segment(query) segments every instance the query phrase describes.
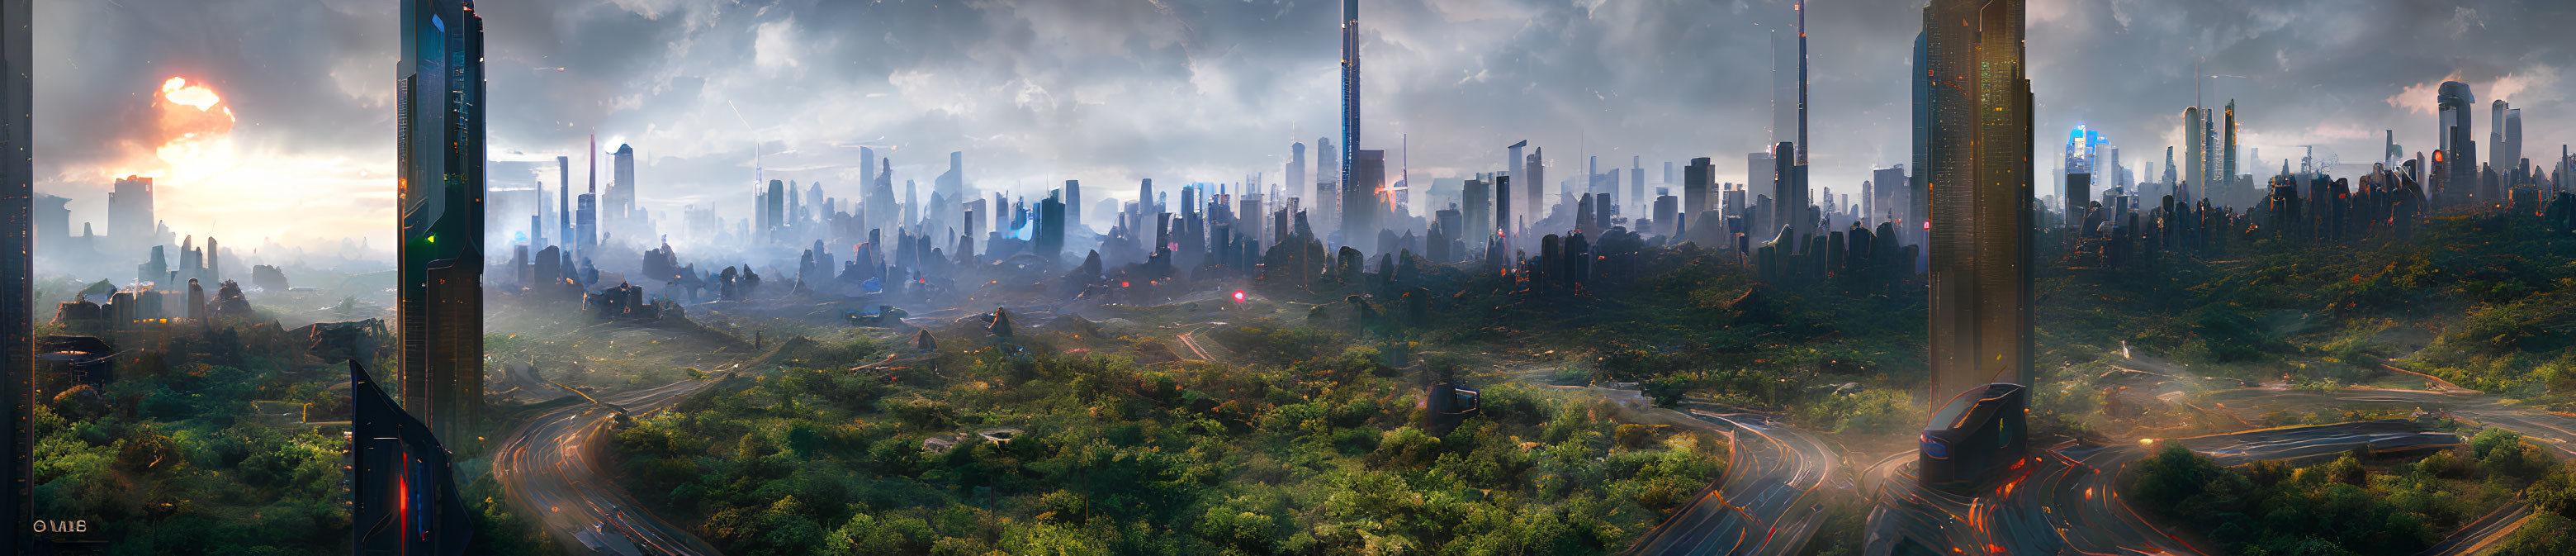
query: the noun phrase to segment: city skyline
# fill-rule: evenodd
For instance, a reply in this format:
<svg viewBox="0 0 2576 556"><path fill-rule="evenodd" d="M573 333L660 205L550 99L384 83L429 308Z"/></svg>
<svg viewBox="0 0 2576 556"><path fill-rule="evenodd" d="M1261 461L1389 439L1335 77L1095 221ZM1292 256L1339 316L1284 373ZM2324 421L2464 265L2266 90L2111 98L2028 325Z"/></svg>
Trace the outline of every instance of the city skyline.
<svg viewBox="0 0 2576 556"><path fill-rule="evenodd" d="M1122 8L1052 15L1042 7L968 9L889 5L921 29L886 29L818 4L793 2L757 9L640 2L573 6L492 5L494 97L494 186L556 185L542 160L575 152L593 128L604 145L635 145L642 207L677 218L686 204L740 211L724 200L753 184L755 149L765 176L821 183L832 197L856 198L855 145L879 145L902 178L926 180L944 170L943 154L961 150L980 161L967 184L1033 198L1060 180L1218 182L1287 163L1287 144L1332 132L1338 2L1148 12ZM2561 83L2576 54L2550 49L2502 56L2549 17L2490 18L2500 7L2542 13L2575 7L2495 2L2450 9L2327 10L2189 2L2103 6L2048 0L2031 5L2033 66L2039 130L2088 125L2131 150L2178 145L2176 113L2192 102L2196 58L2203 105L2240 101L2241 144L2282 154L2309 143L2349 161L2373 160L2387 128L2407 151L2430 151L2433 87L2457 75L2484 101L2502 99L2530 112L2529 154L2571 141ZM1760 15L1791 22L1790 2L1604 5L1589 12L1537 2L1375 2L1360 41L1370 53L1368 125L1378 136L1409 135L1417 153L1375 143L1355 146L1409 162L1416 180L1495 171L1493 144L1528 138L1562 168L1584 156L1643 156L1650 163L1713 157L1719 177L1741 175L1740 156L1769 147L1771 42ZM71 198L72 223L103 222L110 171L152 150L150 98L169 77L187 77L218 92L237 118L230 147L242 160L160 178L173 229L236 238L236 244L328 248L340 236L392 241L371 210L390 218L391 155L370 147L392 131L385 96L352 76L393 53L388 8L342 1L307 16L342 48L298 69L251 68L239 58L288 48L259 39L233 39L234 58L188 53L180 16L240 21L219 10L145 2L38 9L39 25L130 18L163 22L173 35L119 44L39 33L39 70L68 77L38 84L38 110L72 116L39 119L38 192ZM1815 187L1857 187L1873 169L1910 162L1905 134L1842 132L1902 126L1910 116L1907 87L1894 78L1910 66L1909 3L1833 2L1811 6ZM1022 61L997 70L927 71L962 57L1008 55ZM914 33L953 32L956 38L871 49L877 30L896 40ZM1735 70L1679 76L1655 68L1680 61ZM280 182L314 194L281 199L245 195ZM350 82L348 86L296 91L269 82ZM1132 43L1075 28L1135 29ZM2168 37L2181 28L2208 29L2212 39ZM141 68L131 72L79 72L68 66ZM2240 163L2240 168L2274 168L2278 159Z"/></svg>

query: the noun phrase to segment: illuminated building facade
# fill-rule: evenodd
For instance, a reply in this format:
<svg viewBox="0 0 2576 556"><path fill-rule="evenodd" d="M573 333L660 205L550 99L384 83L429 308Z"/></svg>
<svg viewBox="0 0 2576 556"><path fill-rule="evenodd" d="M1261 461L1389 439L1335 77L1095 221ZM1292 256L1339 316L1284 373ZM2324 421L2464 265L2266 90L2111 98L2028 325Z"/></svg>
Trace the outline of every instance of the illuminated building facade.
<svg viewBox="0 0 2576 556"><path fill-rule="evenodd" d="M2020 0L1934 0L1924 10L1927 68L1935 82L1926 104L1930 110L1925 175L1930 198L1930 257L1929 358L1932 380L1927 400L1945 400L1965 389L1993 383L2029 384L2033 354L2031 268L2033 263L2032 94L2024 70L2024 3Z"/></svg>
<svg viewBox="0 0 2576 556"><path fill-rule="evenodd" d="M400 327L403 406L451 444L463 444L476 430L482 398L482 293L485 163L484 93L482 23L469 0L406 0L403 5L402 57L397 74L398 102L399 292L397 310Z"/></svg>
<svg viewBox="0 0 2576 556"><path fill-rule="evenodd" d="M1920 438L1918 476L1924 485L1939 488L1972 489L2007 471L2028 453L2027 417L2028 389L2022 385L1998 383L1967 390L1949 399L1933 416Z"/></svg>
<svg viewBox="0 0 2576 556"><path fill-rule="evenodd" d="M352 442L355 453L352 482L352 524L355 552L360 555L424 555L447 556L463 554L472 537L472 524L453 478L449 453L425 425L401 408L355 360L349 362L352 388Z"/></svg>

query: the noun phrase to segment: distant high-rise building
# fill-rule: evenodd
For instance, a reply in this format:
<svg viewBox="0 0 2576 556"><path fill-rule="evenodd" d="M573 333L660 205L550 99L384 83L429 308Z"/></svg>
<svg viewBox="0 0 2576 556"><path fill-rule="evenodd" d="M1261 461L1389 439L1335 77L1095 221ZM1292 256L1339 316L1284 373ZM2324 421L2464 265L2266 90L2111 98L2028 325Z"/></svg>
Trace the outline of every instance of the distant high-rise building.
<svg viewBox="0 0 2576 556"><path fill-rule="evenodd" d="M1520 140L1506 147L1506 159L1504 167L1505 175L1521 177L1525 157L1523 150L1528 144L1528 140Z"/></svg>
<svg viewBox="0 0 2576 556"><path fill-rule="evenodd" d="M1932 0L1924 10L1927 68L1938 85L1930 94L1929 166L1915 170L1925 175L1931 192L1930 244L1930 403L1942 404L1959 392L1992 383L2029 384L2033 374L2032 268L2033 263L2032 96L2024 65L2025 6L2021 0Z"/></svg>
<svg viewBox="0 0 2576 556"><path fill-rule="evenodd" d="M1308 187L1306 160L1306 144L1298 142L1292 142L1291 149L1291 156L1284 169L1285 183L1289 196L1306 196L1299 193L1302 189ZM1279 202L1284 203L1286 199L1280 199Z"/></svg>
<svg viewBox="0 0 2576 556"><path fill-rule="evenodd" d="M1776 199L1779 195L1773 178L1776 172L1773 153L1767 151L1748 153L1746 160L1746 183L1749 197L1768 197Z"/></svg>
<svg viewBox="0 0 2576 556"><path fill-rule="evenodd" d="M1525 176L1513 176L1513 180L1524 193L1523 210L1527 216L1522 217L1534 226L1537 220L1545 218L1543 195L1545 179L1544 147L1534 149L1522 163L1520 170Z"/></svg>
<svg viewBox="0 0 2576 556"><path fill-rule="evenodd" d="M1628 194L1629 202L1634 206L1643 206L1647 204L1648 200L1645 194L1644 179L1644 173L1641 156L1632 156L1632 165L1629 173Z"/></svg>
<svg viewBox="0 0 2576 556"><path fill-rule="evenodd" d="M2177 185L2179 189L2174 193L2177 203L2188 205L2192 199L2191 190L2198 189L2205 196L2209 188L2206 147L2206 118L2199 107L2187 107L2183 113L2184 165L2184 182Z"/></svg>
<svg viewBox="0 0 2576 556"><path fill-rule="evenodd" d="M1796 164L1798 146L1786 142L1776 145L1772 153L1773 178L1778 195L1773 198L1773 213L1769 228L1785 228L1792 234L1782 239L1792 241L1790 248L1795 251L1798 237L1814 233L1814 226L1807 212L1813 204L1803 174L1807 167ZM1757 230L1765 236L1773 235L1778 229ZM1829 207L1833 202L1829 199L1825 202Z"/></svg>
<svg viewBox="0 0 2576 556"><path fill-rule="evenodd" d="M156 219L154 203L154 178L131 176L115 180L109 201L108 235L120 249L135 249L156 243Z"/></svg>
<svg viewBox="0 0 2576 556"><path fill-rule="evenodd" d="M1872 180L1876 185L1872 192L1869 213L1863 220L1910 220L1911 205L1919 204L1911 195L1910 185L1912 181L1905 166L1901 165L1891 168L1873 170Z"/></svg>
<svg viewBox="0 0 2576 556"><path fill-rule="evenodd" d="M2522 160L2520 110L2511 108L2506 101L2499 99L2491 102L2493 110L2491 121L2493 126L2489 142L2492 155L2489 164L2500 174L2508 174L2518 168Z"/></svg>
<svg viewBox="0 0 2576 556"><path fill-rule="evenodd" d="M596 157L598 151L594 134L591 139L586 156L586 191L578 199L576 231L577 258L586 259L594 255L601 231L598 225L599 202Z"/></svg>
<svg viewBox="0 0 2576 556"><path fill-rule="evenodd" d="M1709 204L1714 169L1712 159L1708 157L1692 158L1690 162L1683 170L1683 197L1681 211L1685 222L1695 219L1697 215L1712 208Z"/></svg>
<svg viewBox="0 0 2576 556"><path fill-rule="evenodd" d="M900 223L902 213L891 181L891 156L876 159L878 166L872 182L863 185L865 192L863 202L865 229L860 230L862 236L871 230L882 230L885 235L893 235ZM998 213L996 223L1000 222Z"/></svg>
<svg viewBox="0 0 2576 556"><path fill-rule="evenodd" d="M2234 111L2234 101L2230 99L2223 111L2222 149L2218 166L2220 174L2210 182L2216 186L2211 192L2226 195L2220 199L2232 202L2247 201L2237 181L2238 149L2236 139L2236 121Z"/></svg>
<svg viewBox="0 0 2576 556"><path fill-rule="evenodd" d="M2472 138L2474 134L2474 115L2471 111L2476 101L2468 84L2455 81L2446 81L2438 88L2437 97L2440 124L2437 147L2444 153L2437 153L2436 163L2446 167L2435 171L2449 180L2462 183L2440 183L2432 193L2450 203L2475 191L2475 187L2466 187L2465 176L2475 176L2479 167L2476 142Z"/></svg>
<svg viewBox="0 0 2576 556"><path fill-rule="evenodd" d="M2067 227L2081 227L2083 215L2092 199L2091 189L2097 169L2099 152L2097 146L2103 143L2097 131L2089 130L2085 125L2079 125L2070 133L2062 158L2062 176L2063 190L2060 197Z"/></svg>
<svg viewBox="0 0 2576 556"><path fill-rule="evenodd" d="M33 410L32 329L34 295L28 198L34 197L32 157L32 0L0 0L0 154L0 196L0 397L0 408L7 411L8 426L0 426L0 445L8 451L0 457L0 525L0 550L23 554L32 553L32 536L21 527L32 519L33 438L29 426Z"/></svg>
<svg viewBox="0 0 2576 556"><path fill-rule="evenodd" d="M1317 144L1318 157L1313 208L1310 213L1314 219L1323 221L1310 223L1320 234L1329 229L1337 229L1342 194L1340 190L1341 176L1341 153L1333 147L1329 138L1319 138Z"/></svg>
<svg viewBox="0 0 2576 556"><path fill-rule="evenodd" d="M1492 179L1490 174L1479 173L1476 177L1465 180L1462 186L1459 204L1462 221L1460 239L1465 240L1467 249L1472 252L1481 250L1483 238L1492 236L1492 187L1487 181Z"/></svg>
<svg viewBox="0 0 2576 556"><path fill-rule="evenodd" d="M572 243L574 223L572 212L573 206L570 195L569 169L568 156L556 156L559 170L558 195L557 239L569 247Z"/></svg>
<svg viewBox="0 0 2576 556"><path fill-rule="evenodd" d="M621 144L612 154L612 180L609 190L604 196L602 208L606 222L604 229L613 237L632 235L642 232L636 225L635 202L637 194L636 185L634 149L628 144ZM629 243L641 247L646 243ZM632 241L644 241L640 239L628 238Z"/></svg>
<svg viewBox="0 0 2576 556"><path fill-rule="evenodd" d="M477 429L483 394L482 304L485 162L485 90L482 21L469 0L404 0L402 10L401 58L397 70L398 198L400 232L398 317L402 350L401 365L405 411L425 422L450 446L468 446ZM357 524L362 541L374 524ZM419 536L406 532L401 537L415 539Z"/></svg>
<svg viewBox="0 0 2576 556"><path fill-rule="evenodd" d="M785 201L787 189L782 180L769 180L767 191L763 195L762 218L767 224L767 229L763 231L763 235L775 237L786 225L784 220L785 212Z"/></svg>
<svg viewBox="0 0 2576 556"><path fill-rule="evenodd" d="M1065 220L1068 227L1079 227L1083 225L1081 188L1078 180L1065 180L1063 189L1065 210Z"/></svg>
<svg viewBox="0 0 2576 556"><path fill-rule="evenodd" d="M920 204L916 183L912 180L906 180L899 227L920 231L919 227L920 223L918 208Z"/></svg>
<svg viewBox="0 0 2576 556"><path fill-rule="evenodd" d="M1507 175L1494 176L1493 191L1495 234L1508 239L1520 233L1510 224L1513 220L1511 194L1513 176ZM1508 249L1507 242L1502 245Z"/></svg>
<svg viewBox="0 0 2576 556"><path fill-rule="evenodd" d="M951 199L960 199L964 196L962 151L952 151L949 155L949 169L935 179L933 195Z"/></svg>
<svg viewBox="0 0 2576 556"><path fill-rule="evenodd" d="M1352 180L1343 185L1342 228L1346 245L1372 246L1380 226L1379 217L1385 210L1379 188L1385 182L1386 170L1383 150L1358 150L1351 164L1347 165L1345 174Z"/></svg>

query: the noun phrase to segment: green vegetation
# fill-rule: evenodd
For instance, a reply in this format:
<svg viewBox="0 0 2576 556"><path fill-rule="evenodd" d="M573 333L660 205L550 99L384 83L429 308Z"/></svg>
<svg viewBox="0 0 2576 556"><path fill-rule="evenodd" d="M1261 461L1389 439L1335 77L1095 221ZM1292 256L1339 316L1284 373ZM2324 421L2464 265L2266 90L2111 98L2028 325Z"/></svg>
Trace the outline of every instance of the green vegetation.
<svg viewBox="0 0 2576 556"><path fill-rule="evenodd" d="M87 521L110 554L295 554L347 551L349 535L341 461L346 425L301 423L306 410L325 416L348 410L344 391L330 391L331 366L295 363L275 340L274 325L174 335L164 349L143 350L117 360L116 380L100 385L78 384L64 374L46 373L30 427L34 438L36 515Z"/></svg>
<svg viewBox="0 0 2576 556"><path fill-rule="evenodd" d="M2038 295L2042 359L2078 363L2126 346L2191 364L2212 374L2267 382L2280 381L2286 369L2293 384L2327 387L2381 382L2419 389L2424 381L2383 367L2385 363L2439 377L2469 388L2523 397L2576 390L2576 292L2576 236L2545 230L2536 219L2501 215L2439 217L2416 227L2413 237L2382 237L2345 244L2234 237L2213 256L2161 258L2153 269L2118 272L2051 270L2041 276Z"/></svg>
<svg viewBox="0 0 2576 556"><path fill-rule="evenodd" d="M2473 436L2465 452L2442 451L2411 462L2369 461L2349 454L2328 463L2299 468L2268 461L2230 468L2179 445L2168 444L2142 463L2133 488L2141 507L2187 525L2216 543L2225 553L2255 556L2393 556L2414 554L2508 500L2525 485L2550 474L2559 464L2541 448L2524 443L2517 434L2490 428Z"/></svg>
<svg viewBox="0 0 2576 556"><path fill-rule="evenodd" d="M1511 384L1484 388L1481 413L1442 433L1416 408L1420 383L1367 346L1316 355L1293 347L1344 343L1328 331L1259 325L1211 335L1257 363L1244 367L1197 361L1140 366L1119 355L1065 354L1069 336L1025 332L1011 342L971 341L953 330L940 336L949 350L901 363L845 372L872 350L852 347L838 354L854 361L780 364L740 387L715 389L617 432L614 443L627 488L679 523L700 523L698 533L729 554L1041 553L1084 554L1607 553L1621 548L1669 510L1692 499L1724 470L1723 438L1664 426L1622 425L1619 407Z"/></svg>

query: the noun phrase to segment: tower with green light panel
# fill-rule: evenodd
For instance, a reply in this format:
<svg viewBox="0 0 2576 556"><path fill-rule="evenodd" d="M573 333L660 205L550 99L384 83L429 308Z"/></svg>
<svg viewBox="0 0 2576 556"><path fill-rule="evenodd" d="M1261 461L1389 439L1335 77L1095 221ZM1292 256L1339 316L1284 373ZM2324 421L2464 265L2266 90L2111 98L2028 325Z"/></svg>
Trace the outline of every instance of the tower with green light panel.
<svg viewBox="0 0 2576 556"><path fill-rule="evenodd" d="M484 92L482 22L470 0L404 0L402 57L397 70L398 116L399 300L401 397L405 411L426 423L447 447L471 450L482 398L482 293L485 163Z"/></svg>

